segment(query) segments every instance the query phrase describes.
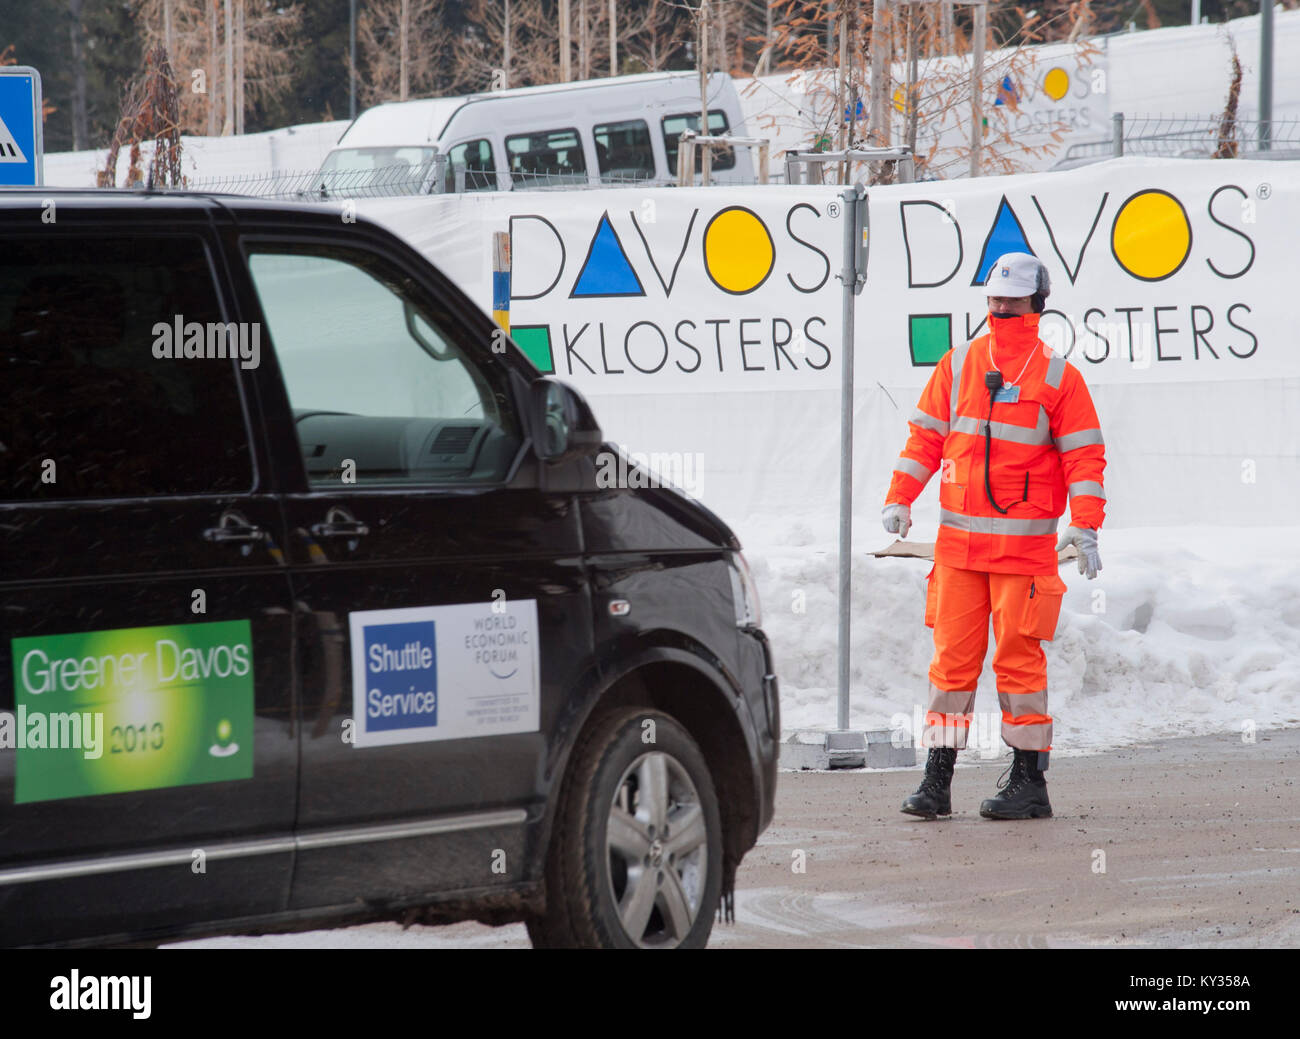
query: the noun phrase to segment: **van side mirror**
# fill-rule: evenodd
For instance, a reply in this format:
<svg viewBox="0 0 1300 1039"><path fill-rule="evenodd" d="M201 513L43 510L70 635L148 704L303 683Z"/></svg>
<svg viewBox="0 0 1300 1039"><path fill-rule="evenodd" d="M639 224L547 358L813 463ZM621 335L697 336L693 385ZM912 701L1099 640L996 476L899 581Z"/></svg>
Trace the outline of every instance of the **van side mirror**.
<svg viewBox="0 0 1300 1039"><path fill-rule="evenodd" d="M595 452L603 443L603 434L588 404L576 390L556 378L543 376L533 383L530 392L531 431L537 455L544 463L557 464Z"/></svg>

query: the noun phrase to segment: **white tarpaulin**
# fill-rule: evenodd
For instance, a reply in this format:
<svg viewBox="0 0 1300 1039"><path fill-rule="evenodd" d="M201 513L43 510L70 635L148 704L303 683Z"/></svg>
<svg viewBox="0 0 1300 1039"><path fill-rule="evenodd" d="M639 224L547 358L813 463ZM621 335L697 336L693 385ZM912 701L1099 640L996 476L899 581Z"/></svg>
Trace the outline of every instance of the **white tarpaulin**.
<svg viewBox="0 0 1300 1039"><path fill-rule="evenodd" d="M1300 225L1300 173L1288 164L1125 159L1063 173L874 188L870 195L872 233L867 285L857 304L855 511L874 525L918 393L944 350L982 332L983 294L976 285L1003 251L1031 251L1047 264L1054 284L1041 335L1079 368L1093 391L1107 441L1109 520L1124 526L1199 521L1252 525L1290 522L1300 498L1300 366L1289 322L1295 227ZM699 496L742 529L746 515L833 510L837 496L842 232L836 188L818 186L515 193L366 202L359 209L402 233L490 311L492 232L510 230L513 254L512 331L537 364L576 384L591 400L608 437L635 450L697 458ZM917 507L918 522L936 507L927 493Z"/></svg>

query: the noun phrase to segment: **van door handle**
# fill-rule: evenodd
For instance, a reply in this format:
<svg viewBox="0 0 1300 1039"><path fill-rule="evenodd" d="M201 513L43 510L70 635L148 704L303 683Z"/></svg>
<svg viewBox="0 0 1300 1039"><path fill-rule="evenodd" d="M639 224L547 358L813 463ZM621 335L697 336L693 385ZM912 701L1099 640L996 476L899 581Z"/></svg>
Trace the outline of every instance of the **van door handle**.
<svg viewBox="0 0 1300 1039"><path fill-rule="evenodd" d="M368 525L352 516L348 510L339 506L331 506L327 511L324 521L313 525L310 529L313 536L320 538L331 538L335 537L356 538L367 535L369 531Z"/></svg>
<svg viewBox="0 0 1300 1039"><path fill-rule="evenodd" d="M317 537L357 537L369 534L369 526L363 522L355 520L345 520L341 521L325 522L315 524L310 528L313 535Z"/></svg>
<svg viewBox="0 0 1300 1039"><path fill-rule="evenodd" d="M219 519L217 526L204 529L202 535L205 540L217 543L240 543L244 544L264 541L268 539L267 531L252 524L240 513L234 510L225 510Z"/></svg>

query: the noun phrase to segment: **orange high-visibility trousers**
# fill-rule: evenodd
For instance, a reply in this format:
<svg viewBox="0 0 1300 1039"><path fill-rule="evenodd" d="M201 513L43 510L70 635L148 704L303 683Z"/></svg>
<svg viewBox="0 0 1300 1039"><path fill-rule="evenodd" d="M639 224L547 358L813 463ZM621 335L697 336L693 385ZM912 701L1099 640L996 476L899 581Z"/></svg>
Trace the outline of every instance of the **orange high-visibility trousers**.
<svg viewBox="0 0 1300 1039"><path fill-rule="evenodd" d="M1053 638L1066 585L1057 574L1028 575L967 570L936 564L929 577L925 622L934 629L935 652L929 671L929 702L922 745L965 748L978 683L987 649L990 615L996 644L993 665L1002 717L1001 734L1008 746L1023 750L1050 751L1053 722L1047 710L1046 658L1039 641Z"/></svg>

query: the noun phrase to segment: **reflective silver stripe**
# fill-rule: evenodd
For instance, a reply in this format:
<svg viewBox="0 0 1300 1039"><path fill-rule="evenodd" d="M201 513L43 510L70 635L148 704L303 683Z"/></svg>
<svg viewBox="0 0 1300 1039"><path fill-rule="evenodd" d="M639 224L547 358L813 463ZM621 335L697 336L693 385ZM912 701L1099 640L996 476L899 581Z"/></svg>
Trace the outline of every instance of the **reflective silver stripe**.
<svg viewBox="0 0 1300 1039"><path fill-rule="evenodd" d="M893 470L912 476L923 483L927 481L935 470L928 469L921 463L905 456L900 456Z"/></svg>
<svg viewBox="0 0 1300 1039"><path fill-rule="evenodd" d="M932 430L945 436L949 434L949 425L948 421L936 418L916 407L913 412L909 421L914 424Z"/></svg>
<svg viewBox="0 0 1300 1039"><path fill-rule="evenodd" d="M503 809L494 811L395 823L341 828L277 837L203 844L206 859L221 860L345 845L376 842L493 827L521 825L528 820L525 809ZM0 887L54 879L190 864L193 859L193 845L178 849L68 860L0 870Z"/></svg>
<svg viewBox="0 0 1300 1039"><path fill-rule="evenodd" d="M1100 429L1085 429L1061 436L1055 438L1055 443L1058 451L1064 453L1081 447L1095 445L1105 445Z"/></svg>
<svg viewBox="0 0 1300 1039"><path fill-rule="evenodd" d="M1070 484L1068 489L1069 497L1073 498L1080 495L1091 495L1106 500L1106 496L1103 488L1100 483L1093 481L1078 481Z"/></svg>
<svg viewBox="0 0 1300 1039"><path fill-rule="evenodd" d="M1052 442L1049 419L1046 412L1040 404L1037 425L1033 428L1001 422L991 422L991 431L994 439L1030 445L1046 445ZM952 432L980 436L984 436L984 420L967 416L959 416L951 425Z"/></svg>
<svg viewBox="0 0 1300 1039"><path fill-rule="evenodd" d="M1015 519L999 516L967 516L940 508L940 524L960 530L984 534L1022 536L1038 536L1056 533L1059 518L1033 519Z"/></svg>
<svg viewBox="0 0 1300 1039"><path fill-rule="evenodd" d="M1052 742L1053 728L1052 723L1032 723L1010 724L1004 719L1001 726L1001 734L1004 741L1011 747L1021 750L1049 750Z"/></svg>
<svg viewBox="0 0 1300 1039"><path fill-rule="evenodd" d="M1053 353L1048 366L1045 382L1047 386L1054 388L1059 388L1064 372L1066 363L1063 357Z"/></svg>
<svg viewBox="0 0 1300 1039"><path fill-rule="evenodd" d="M941 690L930 681L929 686L929 696L928 711L943 714L964 715L972 712L976 690Z"/></svg>
<svg viewBox="0 0 1300 1039"><path fill-rule="evenodd" d="M1012 693L998 692L999 703L1002 711L1013 718L1019 718L1026 715L1047 715L1047 690L1025 693Z"/></svg>
<svg viewBox="0 0 1300 1039"><path fill-rule="evenodd" d="M957 418L957 405L961 379L961 375L965 359L970 347L970 342L954 348L951 364L952 372L952 384L950 394L950 423L955 422Z"/></svg>

